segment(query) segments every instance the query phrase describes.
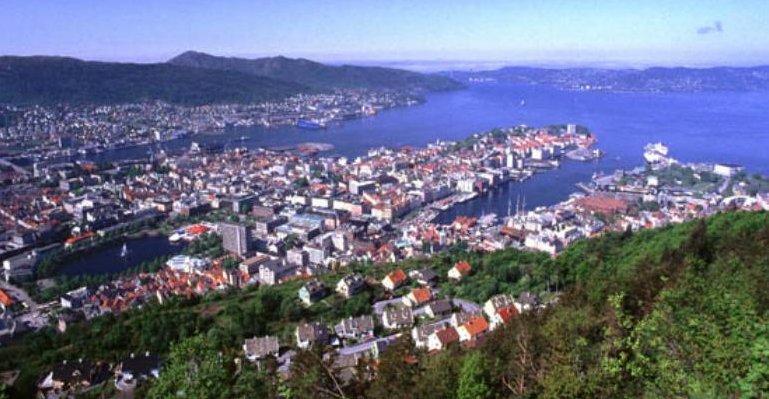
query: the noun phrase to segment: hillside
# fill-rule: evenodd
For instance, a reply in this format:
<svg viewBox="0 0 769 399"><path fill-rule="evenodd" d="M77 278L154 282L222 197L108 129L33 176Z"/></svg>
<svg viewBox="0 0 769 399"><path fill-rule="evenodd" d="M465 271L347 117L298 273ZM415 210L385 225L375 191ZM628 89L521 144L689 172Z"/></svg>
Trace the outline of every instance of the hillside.
<svg viewBox="0 0 769 399"><path fill-rule="evenodd" d="M732 213L659 230L609 235L603 238L583 241L571 247L545 270L532 273L530 283L555 280L566 286L556 305L545 310L520 316L502 330L492 333L481 347L475 351L450 350L424 358L417 367L402 362L408 351L402 347L400 356L387 358L380 363L378 379L368 388L372 398L386 398L386 387L403 387L402 391L389 393L395 397L460 398L526 397L549 398L649 398L694 397L708 398L763 397L769 390L769 330L766 323L769 310L769 214Z"/></svg>
<svg viewBox="0 0 769 399"><path fill-rule="evenodd" d="M617 233L575 244L556 259L511 249L488 254L466 253L460 246L429 260L413 260L374 268L356 265L355 269L378 279L397 266L407 270L429 266L442 275L457 259L467 259L475 268L474 274L460 284L441 284L442 291L456 297L479 301L499 293L558 291L552 306L515 317L506 327L491 333L475 350L454 346L433 355L414 350L408 334L382 353L374 381L353 377L342 387L345 397L390 398L531 398L704 397L756 397L769 389L769 330L766 326L769 305L769 213L730 213L681 225L636 233ZM299 305L295 295L302 282L294 281L282 285L211 294L201 299L178 300L70 326L64 335L50 330L24 337L8 347L0 347L0 371L21 368L22 373L13 393L18 397L30 397L35 379L55 362L81 357L114 361L129 352L153 351L168 354L167 375L149 387L151 397L159 397L189 375L180 372L188 363L187 352L204 362L221 363L220 351L230 358L241 356L242 339L271 333L290 343L295 323L306 319L330 322L371 311L369 304L382 294L375 290L346 301L334 297L308 308ZM195 397L278 397L278 391L285 397L337 397L338 381L329 376L332 360L323 360L316 351L299 351L291 364L292 378L281 384L273 369L259 371L249 366L236 374L231 361L194 377L202 386ZM328 285L341 278L337 271L321 277Z"/></svg>
<svg viewBox="0 0 769 399"><path fill-rule="evenodd" d="M645 92L682 92L705 91L742 91L769 90L769 66L740 68L734 67L699 68L665 68L659 67L644 69L603 69L585 68L557 69L522 67L507 67L496 70L472 72L457 71L443 73L461 81L473 79L489 79L518 84L537 84L572 90L591 90Z"/></svg>
<svg viewBox="0 0 769 399"><path fill-rule="evenodd" d="M85 103L122 103L152 100L159 100L180 104L198 104L240 102L256 102L280 98L311 90L305 86L231 71L221 71L193 68L167 64L142 64L87 62L72 58L52 57L10 57L0 57L0 103L23 104Z"/></svg>
<svg viewBox="0 0 769 399"><path fill-rule="evenodd" d="M378 67L366 67L349 65L335 66L327 65L305 59L293 59L280 56L276 57L251 59L215 56L199 52L189 51L168 60L168 64L216 70L235 71L304 85L321 89L348 88L392 89L414 89L432 91L458 89L462 85L451 79L443 76L429 75L398 69Z"/></svg>

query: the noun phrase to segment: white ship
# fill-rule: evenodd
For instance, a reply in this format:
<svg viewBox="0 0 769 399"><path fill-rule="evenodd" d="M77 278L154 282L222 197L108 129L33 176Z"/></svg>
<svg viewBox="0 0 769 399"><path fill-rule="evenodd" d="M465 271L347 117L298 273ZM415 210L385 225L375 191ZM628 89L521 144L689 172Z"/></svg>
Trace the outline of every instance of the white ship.
<svg viewBox="0 0 769 399"><path fill-rule="evenodd" d="M659 142L658 143L648 144L644 147L644 158L647 162L651 164L655 164L665 162L669 160L668 155L669 150L667 146Z"/></svg>

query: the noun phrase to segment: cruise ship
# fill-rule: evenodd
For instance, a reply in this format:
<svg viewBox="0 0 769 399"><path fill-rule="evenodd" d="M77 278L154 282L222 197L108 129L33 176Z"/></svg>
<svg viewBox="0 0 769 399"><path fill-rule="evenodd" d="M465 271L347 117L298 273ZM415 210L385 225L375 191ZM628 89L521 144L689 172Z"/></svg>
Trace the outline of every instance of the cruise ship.
<svg viewBox="0 0 769 399"><path fill-rule="evenodd" d="M653 143L647 144L644 148L644 158L648 163L653 164L664 162L669 160L668 155L669 150L667 146L659 142L657 143Z"/></svg>

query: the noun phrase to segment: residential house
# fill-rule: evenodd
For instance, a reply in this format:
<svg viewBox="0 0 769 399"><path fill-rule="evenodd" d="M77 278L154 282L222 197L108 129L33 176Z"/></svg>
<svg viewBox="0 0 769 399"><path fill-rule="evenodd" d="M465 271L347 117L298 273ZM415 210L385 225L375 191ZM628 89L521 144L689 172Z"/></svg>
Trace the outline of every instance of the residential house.
<svg viewBox="0 0 769 399"><path fill-rule="evenodd" d="M478 316L473 318L456 328L461 342L475 341L481 337L489 331L489 325L486 319L482 316Z"/></svg>
<svg viewBox="0 0 769 399"><path fill-rule="evenodd" d="M346 298L349 298L362 291L366 286L363 276L357 273L344 276L337 284L336 287L336 292Z"/></svg>
<svg viewBox="0 0 769 399"><path fill-rule="evenodd" d="M382 284L384 288L390 291L394 291L407 283L408 278L405 273L402 269L396 269L395 271L388 273L386 277L382 280Z"/></svg>
<svg viewBox="0 0 769 399"><path fill-rule="evenodd" d="M465 260L461 260L454 265L448 272L448 278L452 280L459 281L468 276L469 276L472 271L471 265Z"/></svg>
<svg viewBox="0 0 769 399"><path fill-rule="evenodd" d="M242 261L239 265L239 269L242 273L246 273L251 276L258 275L259 269L261 265L271 264L276 263L276 259L275 259L268 255L264 254L258 254Z"/></svg>
<svg viewBox="0 0 769 399"><path fill-rule="evenodd" d="M340 321L335 327L336 335L342 338L361 340L367 339L374 336L374 330L375 326L373 317L369 315L364 315L355 318L351 317Z"/></svg>
<svg viewBox="0 0 769 399"><path fill-rule="evenodd" d="M428 288L418 288L412 290L409 294L403 297L403 303L407 306L415 307L423 305L427 303L432 300L432 291Z"/></svg>
<svg viewBox="0 0 769 399"><path fill-rule="evenodd" d="M273 336L266 336L262 337L255 337L250 339L246 339L243 348L247 359L252 362L263 359L269 356L277 357L279 353L279 341L277 337Z"/></svg>
<svg viewBox="0 0 769 399"><path fill-rule="evenodd" d="M434 286L438 280L438 275L431 269L424 269L420 269L409 272L409 277L416 281L419 284L423 286Z"/></svg>
<svg viewBox="0 0 769 399"><path fill-rule="evenodd" d="M382 323L385 328L390 329L398 329L412 326L414 323L414 319L412 310L409 306L397 305L395 306L390 306L386 307L382 315Z"/></svg>
<svg viewBox="0 0 769 399"><path fill-rule="evenodd" d="M300 299L306 306L310 306L323 298L328 295L328 289L320 280L314 279L303 285L300 289L298 294Z"/></svg>
<svg viewBox="0 0 769 399"><path fill-rule="evenodd" d="M514 304L519 314L520 313L534 309L539 305L540 301L539 297L528 292L526 292L519 295Z"/></svg>
<svg viewBox="0 0 769 399"><path fill-rule="evenodd" d="M459 312L453 313L450 319L450 323L456 328L459 328L463 324L472 319L476 317L482 316L482 311L465 312L467 311L461 311Z"/></svg>
<svg viewBox="0 0 769 399"><path fill-rule="evenodd" d="M312 344L327 345L329 338L329 333L328 328L325 324L318 322L314 322L310 323L304 323L297 326L296 329L295 334L297 342L297 346L302 349L308 349Z"/></svg>
<svg viewBox="0 0 769 399"><path fill-rule="evenodd" d="M428 303L425 307L425 314L431 318L442 317L451 314L452 310L452 304L450 300L442 299L444 300L439 300Z"/></svg>
<svg viewBox="0 0 769 399"><path fill-rule="evenodd" d="M443 329L451 325L449 321L445 320L440 320L440 321L433 323L417 326L412 329L412 338L417 348L425 348L428 346L428 342L430 335L436 331Z"/></svg>
<svg viewBox="0 0 769 399"><path fill-rule="evenodd" d="M59 397L66 398L103 383L110 377L109 364L101 362L97 363L87 360L81 359L75 362L69 362L65 361L54 366L51 371L39 380L38 388L42 397Z"/></svg>
<svg viewBox="0 0 769 399"><path fill-rule="evenodd" d="M490 330L494 330L508 323L512 318L519 313L514 305L510 305L510 306L499 309L492 315L490 316L489 320L490 326Z"/></svg>
<svg viewBox="0 0 769 399"><path fill-rule="evenodd" d="M287 279L288 278L297 274L297 267L292 265L285 264L285 265L274 263L266 263L259 266L259 280L261 284L270 285L275 285Z"/></svg>
<svg viewBox="0 0 769 399"><path fill-rule="evenodd" d="M129 357L122 360L115 368L114 374L115 376L115 387L122 392L126 392L133 391L138 383L152 378L157 379L160 373L161 361L158 355L147 352L142 355L136 355L132 353Z"/></svg>
<svg viewBox="0 0 769 399"><path fill-rule="evenodd" d="M449 344L460 341L459 335L456 329L451 326L447 326L447 327L434 332L429 336L428 340L427 349L431 351L436 350L442 350L446 348Z"/></svg>
<svg viewBox="0 0 769 399"><path fill-rule="evenodd" d="M61 306L65 308L76 309L82 307L86 300L89 294L88 287L82 287L75 290L70 291L65 294L60 298Z"/></svg>
<svg viewBox="0 0 769 399"><path fill-rule="evenodd" d="M514 301L511 295L504 294L500 294L492 297L485 302L483 310L486 315L490 318L496 314L499 309L506 308L514 305Z"/></svg>

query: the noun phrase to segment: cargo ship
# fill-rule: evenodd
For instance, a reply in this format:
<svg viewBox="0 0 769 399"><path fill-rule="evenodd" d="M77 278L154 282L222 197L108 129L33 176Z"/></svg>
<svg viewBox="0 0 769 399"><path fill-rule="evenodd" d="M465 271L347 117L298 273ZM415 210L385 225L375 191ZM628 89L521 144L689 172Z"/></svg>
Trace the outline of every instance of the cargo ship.
<svg viewBox="0 0 769 399"><path fill-rule="evenodd" d="M303 119L298 119L296 123L296 126L300 128L309 129L325 129L326 127L325 123L320 122L318 121Z"/></svg>

